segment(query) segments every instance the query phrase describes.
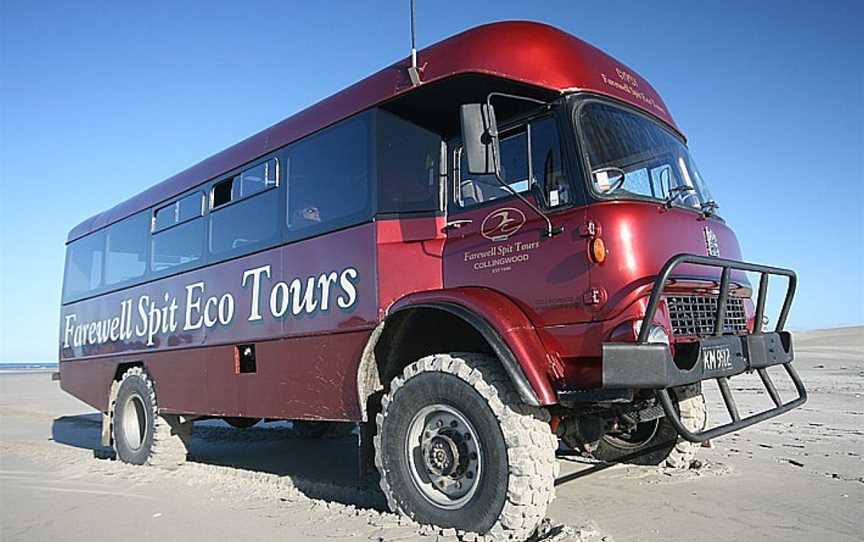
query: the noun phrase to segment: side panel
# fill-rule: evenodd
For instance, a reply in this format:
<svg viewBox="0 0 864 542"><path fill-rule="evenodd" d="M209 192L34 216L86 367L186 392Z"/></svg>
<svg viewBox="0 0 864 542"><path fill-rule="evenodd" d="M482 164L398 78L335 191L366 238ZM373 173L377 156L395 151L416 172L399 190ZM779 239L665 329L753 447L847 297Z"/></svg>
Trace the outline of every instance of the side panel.
<svg viewBox="0 0 864 542"><path fill-rule="evenodd" d="M377 257L379 304L379 318L383 319L394 302L410 293L443 288L442 254L444 238L443 230L445 223L444 217L417 218L382 220L377 221Z"/></svg>
<svg viewBox="0 0 864 542"><path fill-rule="evenodd" d="M364 343L376 322L378 298L375 262L375 228L371 223L262 252L63 307L60 326L61 374L63 389L99 409L106 408L108 385L119 363L143 362L156 379L162 409L198 414L345 419L357 417L355 373ZM235 344L255 344L257 371L239 375L235 367Z"/></svg>

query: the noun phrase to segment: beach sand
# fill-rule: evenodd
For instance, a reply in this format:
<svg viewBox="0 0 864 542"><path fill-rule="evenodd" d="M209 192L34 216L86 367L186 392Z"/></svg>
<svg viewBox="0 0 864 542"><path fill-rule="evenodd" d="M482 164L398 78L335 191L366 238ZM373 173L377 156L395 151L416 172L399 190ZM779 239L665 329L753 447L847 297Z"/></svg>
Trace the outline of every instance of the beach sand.
<svg viewBox="0 0 864 542"><path fill-rule="evenodd" d="M98 458L101 415L61 391L46 372L0 374L0 541L53 541L130 540L188 541L235 540L456 540L450 533L419 527L386 512L376 479L357 480L353 438L310 440L296 438L288 423L263 424L241 432L214 420L196 424L190 462L171 472ZM796 365L811 395L807 404L795 411L716 441L701 450L702 469L681 471L619 465L598 465L562 454L557 496L551 507L545 540L601 541L842 540L864 540L864 327L796 333ZM742 413L770 405L757 377L743 376L731 380ZM726 415L722 401L712 385L706 392L713 421ZM791 383L775 378L782 395L791 399Z"/></svg>

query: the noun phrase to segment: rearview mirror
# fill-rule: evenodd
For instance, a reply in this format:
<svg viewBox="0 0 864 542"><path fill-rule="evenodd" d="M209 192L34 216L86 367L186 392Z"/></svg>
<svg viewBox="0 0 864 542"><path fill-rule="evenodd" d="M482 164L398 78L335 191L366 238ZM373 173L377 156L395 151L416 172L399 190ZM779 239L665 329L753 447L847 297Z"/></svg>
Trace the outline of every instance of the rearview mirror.
<svg viewBox="0 0 864 542"><path fill-rule="evenodd" d="M490 174L497 175L499 170L498 158L500 154L497 125L493 106L483 103L462 104L460 111L463 146L463 155L467 162L468 173L472 175L485 175Z"/></svg>

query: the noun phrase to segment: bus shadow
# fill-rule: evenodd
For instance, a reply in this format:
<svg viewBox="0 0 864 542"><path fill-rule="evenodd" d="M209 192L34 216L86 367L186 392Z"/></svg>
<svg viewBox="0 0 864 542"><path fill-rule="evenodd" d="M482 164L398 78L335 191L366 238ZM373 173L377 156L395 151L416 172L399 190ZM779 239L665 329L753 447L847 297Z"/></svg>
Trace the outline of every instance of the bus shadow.
<svg viewBox="0 0 864 542"><path fill-rule="evenodd" d="M354 435L331 438L302 438L295 433L289 422L272 422L245 429L236 429L219 420L195 421L188 460L193 463L238 469L242 478L243 472L268 474L288 478L292 486L309 498L325 500L363 508L386 509L386 501L378 486L377 472L361 479L358 461L358 437ZM114 459L113 449L101 446L101 413L57 417L52 424L52 438L58 444L91 450L97 459Z"/></svg>
<svg viewBox="0 0 864 542"><path fill-rule="evenodd" d="M300 438L292 428L290 422L272 422L245 429L236 429L217 419L195 422L189 458L191 462L289 478L292 485L309 498L333 501L362 508L386 509L386 502L379 489L377 472L361 478L358 460L358 440L356 434L334 438ZM59 444L92 450L96 458L103 459L114 459L113 449L101 446L101 413L56 417L52 427L53 440ZM615 465L610 463L586 464L576 472L560 476L554 484L560 486L599 473ZM557 453L558 458L578 455L562 448Z"/></svg>

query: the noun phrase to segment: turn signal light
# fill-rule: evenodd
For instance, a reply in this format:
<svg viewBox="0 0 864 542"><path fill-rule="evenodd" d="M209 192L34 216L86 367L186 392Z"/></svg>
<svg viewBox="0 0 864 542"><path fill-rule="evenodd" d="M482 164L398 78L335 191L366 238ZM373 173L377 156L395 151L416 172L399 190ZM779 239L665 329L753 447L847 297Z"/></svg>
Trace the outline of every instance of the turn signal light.
<svg viewBox="0 0 864 542"><path fill-rule="evenodd" d="M592 260L596 263L601 264L605 261L607 254L607 250L604 242L601 238L597 237L590 241L589 249L589 253Z"/></svg>

